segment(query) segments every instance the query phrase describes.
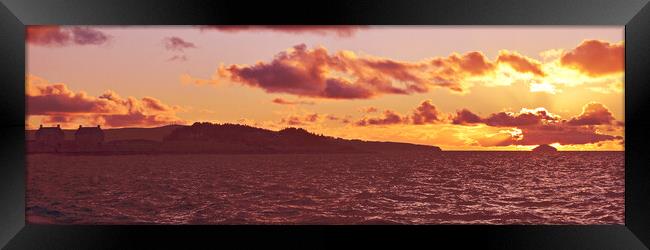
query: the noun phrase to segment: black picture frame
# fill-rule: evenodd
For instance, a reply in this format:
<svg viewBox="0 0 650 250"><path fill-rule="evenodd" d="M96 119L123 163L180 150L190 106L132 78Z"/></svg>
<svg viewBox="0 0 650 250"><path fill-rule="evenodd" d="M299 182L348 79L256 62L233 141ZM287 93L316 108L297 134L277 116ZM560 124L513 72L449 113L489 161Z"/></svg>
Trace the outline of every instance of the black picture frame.
<svg viewBox="0 0 650 250"><path fill-rule="evenodd" d="M314 1L286 2L270 1L140 0L136 1L120 0L56 0L46 1L24 0L1 0L0 11L0 109L2 120L0 161L0 245L7 249L57 249L151 248L162 247L186 248L202 246L216 248L227 242L243 247L252 244L282 244L286 246L310 248L337 244L360 243L366 246L414 246L419 243L434 247L442 246L508 249L647 249L650 244L650 154L645 152L645 143L650 139L647 132L650 122L645 113L650 107L646 100L650 95L650 7L647 0L621 1L587 0L556 0L534 1L512 0L496 1L474 0L448 1ZM38 24L85 25L175 25L224 24L333 24L386 25L625 25L625 74L625 225L603 225L533 226L511 225L495 226L475 225L387 226L164 226L154 225L120 226L79 226L33 225L25 224L25 98L25 26Z"/></svg>

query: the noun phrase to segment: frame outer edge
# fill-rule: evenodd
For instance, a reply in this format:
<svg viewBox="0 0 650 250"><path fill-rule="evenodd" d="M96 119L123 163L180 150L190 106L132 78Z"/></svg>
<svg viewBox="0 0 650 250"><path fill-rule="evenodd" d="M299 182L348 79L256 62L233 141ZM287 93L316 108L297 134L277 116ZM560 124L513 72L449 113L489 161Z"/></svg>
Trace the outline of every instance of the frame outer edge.
<svg viewBox="0 0 650 250"><path fill-rule="evenodd" d="M649 0L628 0L621 2L610 0L548 0L544 1L530 0L525 1L517 0L468 0L446 1L412 0L336 1L320 6L323 12L335 12L340 11L339 15L314 15L309 12L298 13L285 10L285 7L295 7L291 1L258 2L258 8L274 11L251 14L244 10L251 7L249 3L238 1L191 0L179 1L140 0L133 2L126 0L98 1L81 0L49 1L27 0L1 0L25 25L48 24L75 25L116 25L206 24L210 23L233 24L251 24L250 19L264 20L265 24L353 24L404 25L413 24L472 25L476 24L487 25L623 25L631 19L638 10L646 4ZM182 7L194 8L203 6L211 11L189 12ZM167 20L156 19L156 15L145 15L153 11L171 17ZM386 15L392 15L392 21L385 22ZM171 21L179 18L184 19L182 23ZM125 11L120 7L129 5L129 9ZM441 17L434 13L444 13Z"/></svg>
<svg viewBox="0 0 650 250"><path fill-rule="evenodd" d="M16 168L15 164L24 164L24 113L24 84L20 84L24 79L25 60L24 25L4 4L0 2L0 31L3 36L0 48L0 78L7 81L0 83L0 117L2 121L0 129L0 137L2 137L2 147L0 151L0 169L2 173L0 177L0 225L0 247L6 245L25 225L25 180L24 167ZM23 93L23 96L16 96L15 93Z"/></svg>
<svg viewBox="0 0 650 250"><path fill-rule="evenodd" d="M650 94L650 88L647 84L650 80L650 53L648 49L650 38L647 25L650 24L650 4L645 0L630 3L631 6L642 2L644 6L631 18L627 18L625 45L626 50L625 95L625 114L627 122L635 122L639 128L650 125L649 121L641 119L643 112L650 107L646 99ZM647 246L650 246L650 213L650 201L647 196L650 192L650 175L647 170L648 166L636 166L646 170L630 170L630 162L650 162L650 154L641 153L648 132L641 130L635 130L633 134L642 135L635 138L626 136L626 146L632 146L640 150L636 152L626 152L626 187L625 226L639 239ZM25 50L24 37L24 22L30 23L29 18L25 21L14 14L4 3L10 0L1 0L0 5L0 29L3 33L6 43L0 43L0 54L1 60L0 75L4 79L11 79L17 82L24 82L24 55ZM21 171L0 174L0 211L0 247L4 246L13 237L25 226L24 211L25 173ZM23 144L18 145L23 154L15 155L16 151L15 136L23 141L24 119L25 109L7 101L14 101L18 98L24 100L24 85L19 83L15 86L5 83L0 83L4 87L0 93L0 116L3 121L0 136L5 137L0 155L0 160L6 163L24 163L24 152L22 148ZM20 211L5 204L20 205ZM22 71L14 71L17 64L21 64ZM23 93L23 96L6 96L12 93ZM628 40L627 34L634 34L633 39ZM634 92L629 91L629 85L634 85ZM26 1L28 5L32 5L35 1ZM18 53L22 53L23 57L14 57ZM641 80L635 83L627 79ZM632 132L626 128L626 134ZM17 193L22 197L14 197ZM14 0L12 6L17 5ZM5 121L9 117L11 122Z"/></svg>
<svg viewBox="0 0 650 250"><path fill-rule="evenodd" d="M644 146L648 140L648 132L642 128L650 128L650 119L644 117L650 105L647 98L650 96L650 49L650 4L646 4L627 24L625 28L625 52L625 114L626 124L634 124L634 126L626 126L625 135L632 134L636 136L625 136L626 150L625 197L625 224L628 229L647 246L650 246L650 201L649 197L650 191L650 171L647 163L650 162L650 154L644 153ZM631 167L632 163L643 164ZM628 146L634 150L627 150Z"/></svg>

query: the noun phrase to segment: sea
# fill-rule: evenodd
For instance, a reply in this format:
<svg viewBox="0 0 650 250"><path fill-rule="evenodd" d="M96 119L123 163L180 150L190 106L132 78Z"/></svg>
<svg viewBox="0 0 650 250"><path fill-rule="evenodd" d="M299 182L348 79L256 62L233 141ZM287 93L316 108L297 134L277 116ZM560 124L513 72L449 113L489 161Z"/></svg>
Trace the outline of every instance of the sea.
<svg viewBox="0 0 650 250"><path fill-rule="evenodd" d="M297 154L235 155L195 154L155 155L96 155L28 154L27 159L26 220L32 224L334 224L338 225L365 224L624 224L624 152L560 152L552 153L512 152L459 152L432 153Z"/></svg>

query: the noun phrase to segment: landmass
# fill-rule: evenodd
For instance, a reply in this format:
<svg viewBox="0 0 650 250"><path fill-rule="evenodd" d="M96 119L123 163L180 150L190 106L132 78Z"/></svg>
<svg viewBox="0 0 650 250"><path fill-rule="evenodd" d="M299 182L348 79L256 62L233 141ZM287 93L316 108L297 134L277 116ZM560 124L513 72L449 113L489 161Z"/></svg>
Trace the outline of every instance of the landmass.
<svg viewBox="0 0 650 250"><path fill-rule="evenodd" d="M65 130L58 127L42 127L37 130L26 130L27 153L103 153L108 154L131 153L217 153L226 154L311 153L370 153L411 151L438 152L442 151L439 147L435 146L393 142L369 141L354 139L346 139L316 134L310 132L304 129L291 127L276 131L246 125L234 124L218 124L197 122L190 126L180 125L174 125L152 128L136 128L102 129L98 127L81 127L77 130Z"/></svg>
<svg viewBox="0 0 650 250"><path fill-rule="evenodd" d="M536 147L531 151L539 153L546 152L557 152L557 149L547 144L543 144Z"/></svg>

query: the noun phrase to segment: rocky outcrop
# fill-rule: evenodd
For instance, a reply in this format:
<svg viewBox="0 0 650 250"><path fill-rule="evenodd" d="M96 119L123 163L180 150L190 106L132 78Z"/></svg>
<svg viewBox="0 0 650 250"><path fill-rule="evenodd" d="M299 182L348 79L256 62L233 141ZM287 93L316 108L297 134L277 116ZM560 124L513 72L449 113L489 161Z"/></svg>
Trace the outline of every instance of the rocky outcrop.
<svg viewBox="0 0 650 250"><path fill-rule="evenodd" d="M546 144L543 144L538 146L531 151L539 153L552 152L557 152L557 149L551 146Z"/></svg>

